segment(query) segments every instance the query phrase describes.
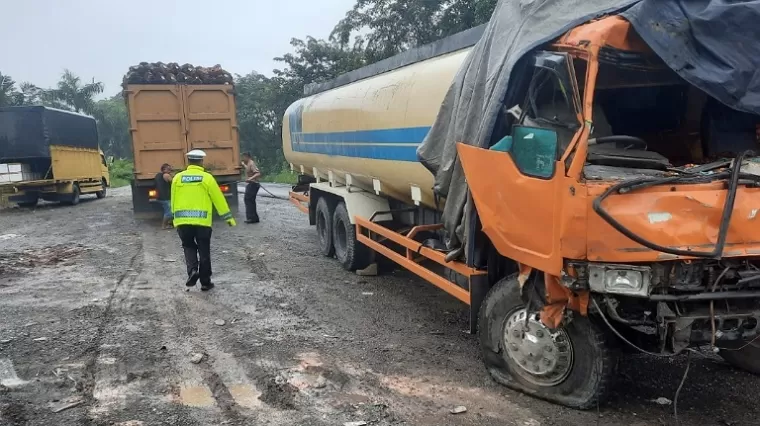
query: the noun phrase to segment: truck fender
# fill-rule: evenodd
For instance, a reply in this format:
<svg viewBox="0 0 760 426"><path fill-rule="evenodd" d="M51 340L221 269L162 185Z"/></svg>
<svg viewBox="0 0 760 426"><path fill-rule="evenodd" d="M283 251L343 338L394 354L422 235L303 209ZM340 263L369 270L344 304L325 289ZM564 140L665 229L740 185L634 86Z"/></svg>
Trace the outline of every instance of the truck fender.
<svg viewBox="0 0 760 426"><path fill-rule="evenodd" d="M309 211L313 212L320 197L328 196L336 205L340 200L345 203L351 224L355 224L355 217L358 216L367 219L371 218L376 212L388 212L390 209L387 199L354 187L336 186L338 187L331 186L329 182L311 183L310 190L310 200ZM375 220L380 221L392 220L392 215L388 213L375 216ZM314 217L310 212L310 219Z"/></svg>

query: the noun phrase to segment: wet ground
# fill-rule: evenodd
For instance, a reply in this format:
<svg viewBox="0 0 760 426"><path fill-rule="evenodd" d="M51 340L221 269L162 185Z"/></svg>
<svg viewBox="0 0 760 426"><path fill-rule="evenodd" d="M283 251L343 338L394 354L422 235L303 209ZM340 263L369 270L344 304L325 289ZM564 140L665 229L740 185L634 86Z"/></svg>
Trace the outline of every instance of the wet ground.
<svg viewBox="0 0 760 426"><path fill-rule="evenodd" d="M482 366L475 337L468 334L466 307L435 288L403 272L377 277L361 277L342 271L335 261L318 256L315 234L304 216L286 201L262 196L259 200L262 223L228 228L221 224L214 229L212 253L216 288L213 292L185 291L180 246L175 232L160 230L158 224L132 220L129 188L112 191L105 200L89 200L76 207L42 206L33 211L14 209L0 212L0 425L342 425L346 424L391 425L675 425L672 405L659 405L658 398L674 399L687 359L662 360L639 357L625 357L611 400L597 410L582 412L565 409L504 389L490 380ZM733 369L715 357L695 356L678 402L681 425L757 425L759 378ZM463 405L468 411L454 415L449 411ZM282 196L282 187L271 191Z"/></svg>

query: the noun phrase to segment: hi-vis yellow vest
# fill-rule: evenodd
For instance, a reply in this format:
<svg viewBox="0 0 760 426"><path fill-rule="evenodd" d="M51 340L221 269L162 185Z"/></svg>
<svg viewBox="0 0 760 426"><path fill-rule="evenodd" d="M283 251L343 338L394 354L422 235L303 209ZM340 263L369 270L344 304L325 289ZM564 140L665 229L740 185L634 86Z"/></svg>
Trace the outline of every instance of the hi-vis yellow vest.
<svg viewBox="0 0 760 426"><path fill-rule="evenodd" d="M174 226L185 225L195 225L211 227L213 208L215 207L222 220L232 219L232 215L222 192L213 176L199 166L189 165L185 171L179 173L173 178L171 188L171 206L174 218L173 222Z"/></svg>

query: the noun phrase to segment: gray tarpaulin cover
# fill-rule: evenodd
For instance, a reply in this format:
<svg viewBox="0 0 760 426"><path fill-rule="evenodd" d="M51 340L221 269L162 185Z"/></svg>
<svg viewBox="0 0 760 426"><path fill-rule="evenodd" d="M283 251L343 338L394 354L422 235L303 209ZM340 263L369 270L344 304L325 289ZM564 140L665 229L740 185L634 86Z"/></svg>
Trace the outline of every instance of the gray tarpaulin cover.
<svg viewBox="0 0 760 426"><path fill-rule="evenodd" d="M465 239L464 212L470 210L463 171L456 154L456 141L482 147L489 146L498 113L504 104L511 106L522 101L508 90L515 66L524 55L580 24L602 15L622 12L642 37L667 64L686 80L727 105L747 112L760 113L760 14L760 1L678 0L500 0L484 34L463 64L447 94L434 124L417 152L420 160L435 176L435 189L446 201L443 213L443 221L450 239L449 248L460 247Z"/></svg>
<svg viewBox="0 0 760 426"><path fill-rule="evenodd" d="M449 248L459 247L464 236L463 215L467 198L467 191L462 168L456 153L456 141L487 148L499 112L504 101L510 106L517 102L507 92L513 67L521 57L537 47L561 35L574 27L601 15L617 11L636 2L629 0L500 0L483 35L461 67L445 98L435 122L417 152L419 159L435 176L435 190L446 199L443 214L444 225L450 237Z"/></svg>

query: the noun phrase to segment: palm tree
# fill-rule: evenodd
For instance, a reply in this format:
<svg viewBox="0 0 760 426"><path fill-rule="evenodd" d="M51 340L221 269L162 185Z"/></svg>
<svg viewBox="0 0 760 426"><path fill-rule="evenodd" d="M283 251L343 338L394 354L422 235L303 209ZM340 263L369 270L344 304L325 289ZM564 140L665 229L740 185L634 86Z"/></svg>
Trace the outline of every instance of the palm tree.
<svg viewBox="0 0 760 426"><path fill-rule="evenodd" d="M104 89L103 83L94 80L90 83L82 84L81 79L70 71L67 68L62 75L56 89L52 89L43 93L43 101L50 106L59 107L91 115L95 112L95 95L102 93Z"/></svg>

